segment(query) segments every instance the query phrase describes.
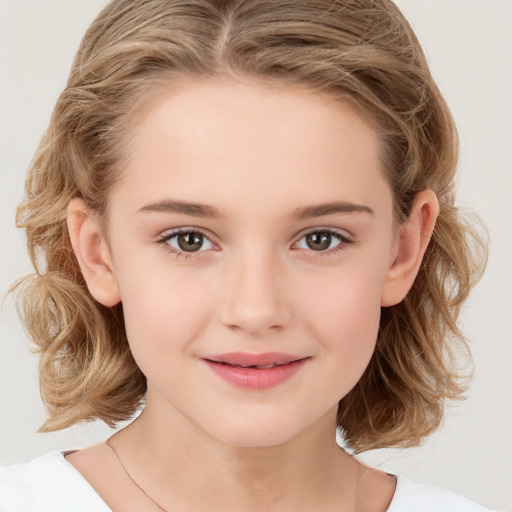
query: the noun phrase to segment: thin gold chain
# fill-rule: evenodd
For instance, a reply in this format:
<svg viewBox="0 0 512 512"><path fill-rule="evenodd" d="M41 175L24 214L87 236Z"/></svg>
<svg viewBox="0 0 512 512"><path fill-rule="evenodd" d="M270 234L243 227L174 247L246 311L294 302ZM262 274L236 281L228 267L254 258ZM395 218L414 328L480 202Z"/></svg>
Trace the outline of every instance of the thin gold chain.
<svg viewBox="0 0 512 512"><path fill-rule="evenodd" d="M164 508L151 497L137 482L131 475L126 468L123 463L117 451L114 447L110 442L113 436L107 439L106 443L111 449L118 460L124 471L129 478L136 487L152 502L153 502L156 507L158 507L161 512L169 512Z"/></svg>

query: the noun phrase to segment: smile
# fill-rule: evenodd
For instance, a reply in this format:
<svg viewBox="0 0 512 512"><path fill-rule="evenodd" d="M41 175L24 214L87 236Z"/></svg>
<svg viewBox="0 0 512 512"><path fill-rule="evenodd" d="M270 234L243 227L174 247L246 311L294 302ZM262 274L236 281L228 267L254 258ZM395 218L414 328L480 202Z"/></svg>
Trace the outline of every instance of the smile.
<svg viewBox="0 0 512 512"><path fill-rule="evenodd" d="M203 360L210 369L219 377L230 384L240 388L258 390L270 389L286 381L298 372L309 357L302 357L292 356L288 354L276 353L251 354L238 352L204 357Z"/></svg>
<svg viewBox="0 0 512 512"><path fill-rule="evenodd" d="M233 364L225 362L213 361L214 362L225 365L238 367L245 368L266 369L273 368L278 366L282 366L290 363L276 363L265 365L253 365Z"/></svg>

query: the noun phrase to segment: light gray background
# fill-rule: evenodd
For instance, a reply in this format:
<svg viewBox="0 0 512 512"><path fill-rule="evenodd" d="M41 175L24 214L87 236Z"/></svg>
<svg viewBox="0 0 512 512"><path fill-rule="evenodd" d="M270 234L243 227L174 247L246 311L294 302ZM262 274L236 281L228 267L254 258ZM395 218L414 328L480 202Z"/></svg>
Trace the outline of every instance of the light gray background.
<svg viewBox="0 0 512 512"><path fill-rule="evenodd" d="M432 70L454 113L461 135L460 191L458 204L472 207L482 216L490 231L490 259L486 275L476 289L464 312L462 324L472 343L476 369L472 387L466 402L448 407L444 427L421 448L408 450L384 450L364 455L364 459L387 470L407 475L416 480L445 487L500 510L512 510L512 338L512 200L512 0L396 0L414 27L430 59ZM86 28L106 1L99 0L0 0L0 298L14 279L30 271L23 234L14 228L14 208L23 196L24 174L49 117L59 91L63 88L73 55ZM76 448L102 440L112 432L102 424L75 427L63 432L44 434L34 433L45 418L38 391L37 358L29 354L29 344L16 316L12 299L7 299L0 314L0 465L24 461L52 450Z"/></svg>

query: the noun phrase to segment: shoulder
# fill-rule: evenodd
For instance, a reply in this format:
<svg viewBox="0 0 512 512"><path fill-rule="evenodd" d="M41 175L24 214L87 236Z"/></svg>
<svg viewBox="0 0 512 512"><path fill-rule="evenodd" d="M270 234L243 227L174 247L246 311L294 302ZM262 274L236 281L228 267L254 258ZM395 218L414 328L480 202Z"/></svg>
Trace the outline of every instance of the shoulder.
<svg viewBox="0 0 512 512"><path fill-rule="evenodd" d="M72 510L76 512L109 512L110 510L87 482L73 466L68 463L61 452L53 452L44 456L36 458L29 462L0 468L0 511L5 512L68 512Z"/></svg>
<svg viewBox="0 0 512 512"><path fill-rule="evenodd" d="M387 512L492 512L491 510L480 505L468 499L438 487L416 483L404 477L397 477L397 485L395 494Z"/></svg>

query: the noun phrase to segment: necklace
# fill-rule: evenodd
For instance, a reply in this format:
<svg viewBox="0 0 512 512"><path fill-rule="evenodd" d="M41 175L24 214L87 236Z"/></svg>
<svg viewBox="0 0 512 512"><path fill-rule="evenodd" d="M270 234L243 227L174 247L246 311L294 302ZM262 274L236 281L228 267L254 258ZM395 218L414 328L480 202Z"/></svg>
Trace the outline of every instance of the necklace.
<svg viewBox="0 0 512 512"><path fill-rule="evenodd" d="M124 465L117 451L111 443L110 441L115 436L111 436L113 437L106 439L106 443L113 452L123 469L125 473L135 486L162 512L166 512L168 511L164 508L151 497L137 482L130 474Z"/></svg>

